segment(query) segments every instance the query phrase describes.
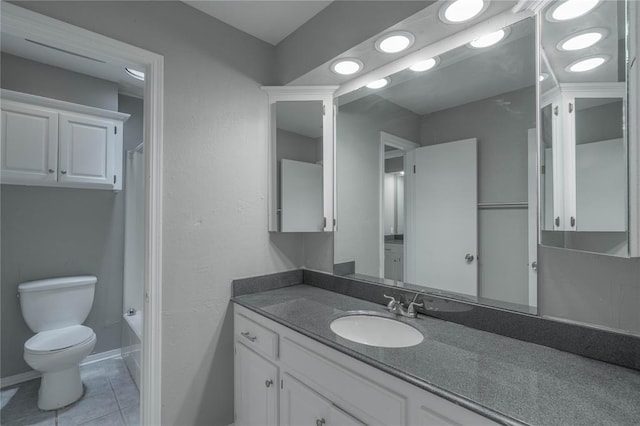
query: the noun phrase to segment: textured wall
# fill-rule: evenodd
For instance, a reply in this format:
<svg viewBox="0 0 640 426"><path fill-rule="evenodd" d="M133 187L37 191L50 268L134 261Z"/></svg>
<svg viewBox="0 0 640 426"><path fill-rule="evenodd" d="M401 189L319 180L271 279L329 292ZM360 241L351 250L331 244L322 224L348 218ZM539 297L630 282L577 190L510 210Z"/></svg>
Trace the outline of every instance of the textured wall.
<svg viewBox="0 0 640 426"><path fill-rule="evenodd" d="M260 85L273 83L274 48L256 39L179 2L23 2L22 6L163 55L165 60L164 188L163 331L162 424L183 425L193 424L227 425L233 422L233 372L232 317L229 305L230 286L232 278L293 269L303 263L300 241L287 235L270 235L267 231L267 98Z"/></svg>

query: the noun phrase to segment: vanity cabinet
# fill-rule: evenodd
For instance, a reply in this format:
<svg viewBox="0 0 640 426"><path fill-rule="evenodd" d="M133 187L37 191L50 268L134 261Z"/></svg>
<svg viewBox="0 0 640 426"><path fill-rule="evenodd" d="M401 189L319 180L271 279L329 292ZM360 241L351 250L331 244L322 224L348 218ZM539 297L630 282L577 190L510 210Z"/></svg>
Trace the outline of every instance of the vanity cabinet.
<svg viewBox="0 0 640 426"><path fill-rule="evenodd" d="M268 95L270 116L269 123L269 158L268 231L273 232L331 232L335 229L334 212L334 168L335 164L334 117L333 94L339 86L263 86Z"/></svg>
<svg viewBox="0 0 640 426"><path fill-rule="evenodd" d="M495 425L493 421L468 410L333 349L236 304L234 308L235 380L235 422L237 426L261 424L265 425L278 424L283 426L306 425L326 426L387 425L458 425L462 424Z"/></svg>
<svg viewBox="0 0 640 426"><path fill-rule="evenodd" d="M403 253L404 248L402 244L386 243L384 246L385 253L384 254L384 278L400 281L404 280L403 274L404 270Z"/></svg>
<svg viewBox="0 0 640 426"><path fill-rule="evenodd" d="M120 190L122 186L122 143L123 123L128 119L129 115L6 90L2 90L2 148L1 179L4 184L47 186Z"/></svg>

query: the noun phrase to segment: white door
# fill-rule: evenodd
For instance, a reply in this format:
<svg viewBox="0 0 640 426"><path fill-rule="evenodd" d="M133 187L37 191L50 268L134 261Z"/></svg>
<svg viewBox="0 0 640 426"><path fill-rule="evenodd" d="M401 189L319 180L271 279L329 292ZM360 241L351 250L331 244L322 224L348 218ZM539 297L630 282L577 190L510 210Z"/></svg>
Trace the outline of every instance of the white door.
<svg viewBox="0 0 640 426"><path fill-rule="evenodd" d="M290 375L285 373L283 376L283 383L281 395L281 426L363 426L364 424L332 404L331 402L314 391Z"/></svg>
<svg viewBox="0 0 640 426"><path fill-rule="evenodd" d="M55 182L57 178L58 148L58 113L52 110L6 101L2 101L2 134L1 171L2 183L18 183L22 184L50 182Z"/></svg>
<svg viewBox="0 0 640 426"><path fill-rule="evenodd" d="M536 129L529 129L528 132L528 291L528 304L533 307L537 307L537 256L538 234L538 196L537 187L538 177L537 170L538 166L537 157L538 159L537 136Z"/></svg>
<svg viewBox="0 0 640 426"><path fill-rule="evenodd" d="M116 135L117 127L114 121L72 114L60 114L60 150L59 181L65 183L73 183L77 182L91 184L95 187L113 187L116 182L115 163L116 155L122 155L122 149L116 146Z"/></svg>
<svg viewBox="0 0 640 426"><path fill-rule="evenodd" d="M235 347L235 401L236 425L241 426L253 425L258 426L274 426L278 424L278 401L277 397L278 391L278 368L242 344L236 342Z"/></svg>
<svg viewBox="0 0 640 426"><path fill-rule="evenodd" d="M422 147L415 149L415 185L413 194L406 195L415 197L413 218L415 255L406 258L413 263L407 266L412 272L412 281L420 285L470 295L477 295L477 175L477 139L457 141Z"/></svg>

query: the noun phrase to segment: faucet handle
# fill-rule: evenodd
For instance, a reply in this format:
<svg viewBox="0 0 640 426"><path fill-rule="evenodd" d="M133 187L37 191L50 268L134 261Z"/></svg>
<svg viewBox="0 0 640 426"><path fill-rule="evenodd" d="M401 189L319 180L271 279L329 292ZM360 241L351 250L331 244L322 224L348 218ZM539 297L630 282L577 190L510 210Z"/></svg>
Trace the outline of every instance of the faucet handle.
<svg viewBox="0 0 640 426"><path fill-rule="evenodd" d="M418 292L413 299L413 301L409 303L407 310L408 315L415 318L416 316L416 312L415 307L424 307L424 302L420 303L416 303L417 298L419 294Z"/></svg>
<svg viewBox="0 0 640 426"><path fill-rule="evenodd" d="M383 294L384 297L390 300L387 306L389 309L393 309L394 308L400 303L399 301L394 298L396 297L385 295L387 294Z"/></svg>

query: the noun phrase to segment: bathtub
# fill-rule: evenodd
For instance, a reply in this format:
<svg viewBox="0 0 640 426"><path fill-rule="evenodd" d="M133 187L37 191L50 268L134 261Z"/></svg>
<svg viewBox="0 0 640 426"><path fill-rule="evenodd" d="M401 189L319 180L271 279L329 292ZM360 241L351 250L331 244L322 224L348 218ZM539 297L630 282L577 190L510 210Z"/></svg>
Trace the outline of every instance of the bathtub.
<svg viewBox="0 0 640 426"><path fill-rule="evenodd" d="M136 385L140 388L141 360L141 346L143 326L143 311L138 311L133 315L124 314L123 328L122 333L122 357Z"/></svg>

